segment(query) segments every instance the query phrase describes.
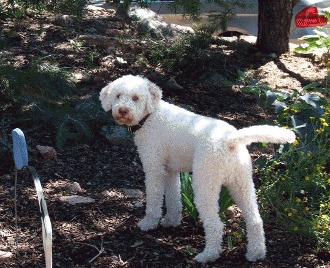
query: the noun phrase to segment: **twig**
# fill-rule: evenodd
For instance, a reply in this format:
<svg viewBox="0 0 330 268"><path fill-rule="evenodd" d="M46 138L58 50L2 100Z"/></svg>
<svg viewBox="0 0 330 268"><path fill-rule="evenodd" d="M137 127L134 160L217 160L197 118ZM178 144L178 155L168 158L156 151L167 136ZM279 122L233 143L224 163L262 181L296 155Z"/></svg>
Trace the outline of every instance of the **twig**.
<svg viewBox="0 0 330 268"><path fill-rule="evenodd" d="M92 247L98 251L98 252L99 253L87 262L91 263L95 260L104 252L105 252L105 250L103 246L104 240L102 235L101 240L100 250L97 246L90 244L86 243L78 242L78 244L86 245Z"/></svg>

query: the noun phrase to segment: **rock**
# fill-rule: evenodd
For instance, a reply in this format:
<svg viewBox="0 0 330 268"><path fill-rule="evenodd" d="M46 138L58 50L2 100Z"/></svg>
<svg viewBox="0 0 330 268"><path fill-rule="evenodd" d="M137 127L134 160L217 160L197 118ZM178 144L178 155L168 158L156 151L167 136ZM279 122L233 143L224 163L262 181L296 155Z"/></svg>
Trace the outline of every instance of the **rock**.
<svg viewBox="0 0 330 268"><path fill-rule="evenodd" d="M213 71L211 71L203 74L200 78L202 80L202 84L207 87L212 88L217 88L225 86L228 86L229 82L228 82L227 78L226 78L220 74L217 73Z"/></svg>
<svg viewBox="0 0 330 268"><path fill-rule="evenodd" d="M52 147L48 146L45 146L37 145L36 148L42 156L46 159L55 159L57 158L57 154L56 150Z"/></svg>
<svg viewBox="0 0 330 268"><path fill-rule="evenodd" d="M124 196L121 192L112 190L105 190L100 194L104 197L115 198L123 198Z"/></svg>
<svg viewBox="0 0 330 268"><path fill-rule="evenodd" d="M139 198L143 197L143 192L141 190L137 189L132 189L122 188L121 190L126 197L135 198Z"/></svg>
<svg viewBox="0 0 330 268"><path fill-rule="evenodd" d="M100 65L106 68L109 68L114 66L115 62L115 60L113 56L109 55L106 56L101 58L100 61Z"/></svg>
<svg viewBox="0 0 330 268"><path fill-rule="evenodd" d="M174 24L169 24L165 21L163 17L160 16L150 9L146 8L142 8L137 6L134 6L129 9L128 15L132 21L137 21L140 31L144 33L149 33L157 37L162 38L166 38L175 37L182 34L187 33L193 34L194 30L190 27L182 26Z"/></svg>
<svg viewBox="0 0 330 268"><path fill-rule="evenodd" d="M70 192L75 193L81 193L85 191L83 190L78 182L74 182L71 184L67 185L67 188Z"/></svg>
<svg viewBox="0 0 330 268"><path fill-rule="evenodd" d="M86 8L86 10L93 12L105 13L114 14L115 14L115 10L113 9L105 9L107 8L100 7L93 5L87 5Z"/></svg>
<svg viewBox="0 0 330 268"><path fill-rule="evenodd" d="M114 37L110 37L101 35L96 35L91 34L87 35L81 35L78 39L79 41L83 41L86 46L90 46L92 47L94 46L103 48L107 48L112 46L115 44L119 44L119 40L118 39Z"/></svg>
<svg viewBox="0 0 330 268"><path fill-rule="evenodd" d="M133 142L132 138L127 129L127 127L122 126L118 126L110 124L107 126L102 128L101 133L112 145L124 145L129 146L133 144Z"/></svg>
<svg viewBox="0 0 330 268"><path fill-rule="evenodd" d="M58 15L60 16L56 16L55 19L54 23L59 26L63 26L65 27L71 25L73 22L73 18L69 15Z"/></svg>
<svg viewBox="0 0 330 268"><path fill-rule="evenodd" d="M126 67L128 66L128 62L124 60L124 59L120 57L116 57L115 62L114 62L117 66L122 67Z"/></svg>
<svg viewBox="0 0 330 268"><path fill-rule="evenodd" d="M92 81L93 78L92 75L86 72L78 72L80 71L73 73L73 75L72 75L74 80L76 81L74 82L80 83L84 83Z"/></svg>
<svg viewBox="0 0 330 268"><path fill-rule="evenodd" d="M76 195L73 195L69 196L64 196L60 197L60 201L68 203L73 205L77 204L81 204L94 203L95 201L95 199L88 197L80 196Z"/></svg>

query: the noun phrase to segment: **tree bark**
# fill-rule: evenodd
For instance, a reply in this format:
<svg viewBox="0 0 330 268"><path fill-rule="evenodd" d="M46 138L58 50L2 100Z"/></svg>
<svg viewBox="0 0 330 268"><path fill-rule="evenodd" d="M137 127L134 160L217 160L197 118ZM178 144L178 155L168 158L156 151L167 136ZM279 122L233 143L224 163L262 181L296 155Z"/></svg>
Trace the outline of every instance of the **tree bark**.
<svg viewBox="0 0 330 268"><path fill-rule="evenodd" d="M292 15L292 10L294 6L297 2L297 0L258 0L258 7L259 11L258 20L258 35L256 44L259 50L260 51L266 53L276 53L278 56L289 51L289 44L290 30Z"/></svg>

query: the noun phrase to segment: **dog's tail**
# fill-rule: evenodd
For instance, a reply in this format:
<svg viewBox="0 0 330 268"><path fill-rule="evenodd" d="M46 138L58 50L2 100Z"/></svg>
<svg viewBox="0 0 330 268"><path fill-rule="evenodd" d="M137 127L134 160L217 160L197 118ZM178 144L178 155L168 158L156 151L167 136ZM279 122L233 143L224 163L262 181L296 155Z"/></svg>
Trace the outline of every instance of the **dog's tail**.
<svg viewBox="0 0 330 268"><path fill-rule="evenodd" d="M255 126L244 128L230 134L227 138L227 145L231 148L235 148L235 145L240 144L244 145L248 145L254 142L259 142L276 143L281 144L294 142L296 138L294 132L288 129L275 126L261 125L259 126Z"/></svg>

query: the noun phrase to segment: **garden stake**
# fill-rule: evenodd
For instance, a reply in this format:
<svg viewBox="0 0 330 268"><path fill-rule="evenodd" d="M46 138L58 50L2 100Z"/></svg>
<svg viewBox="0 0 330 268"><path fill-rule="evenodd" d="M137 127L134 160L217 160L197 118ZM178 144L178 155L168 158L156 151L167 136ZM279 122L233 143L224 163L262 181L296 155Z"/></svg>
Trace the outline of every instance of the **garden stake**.
<svg viewBox="0 0 330 268"><path fill-rule="evenodd" d="M38 201L41 215L42 230L43 240L43 244L45 256L46 268L52 268L52 228L50 219L45 199L44 200L43 190L41 185L39 176L34 167L28 165L28 156L26 143L24 134L18 127L12 131L14 160L16 169L15 182L15 216L16 218L15 223L17 229L17 224L16 191L17 175L17 171L22 169L26 167L30 172L33 178L36 191L38 197ZM16 232L16 237L17 249L18 247L18 237Z"/></svg>

